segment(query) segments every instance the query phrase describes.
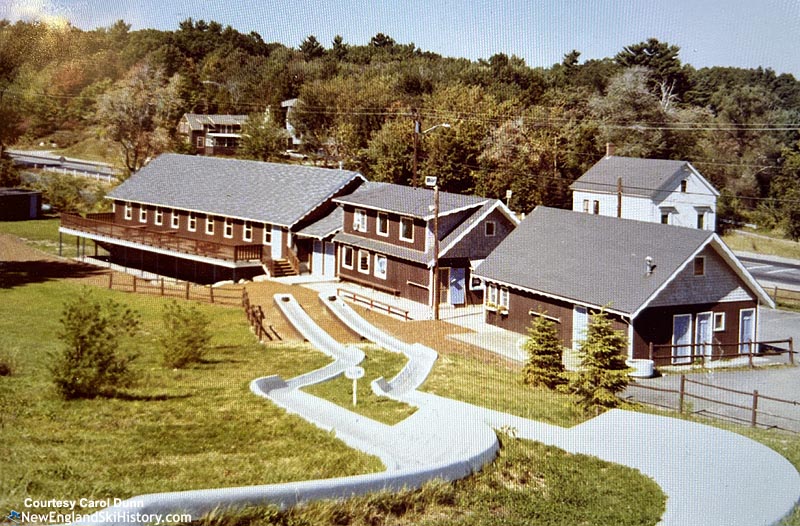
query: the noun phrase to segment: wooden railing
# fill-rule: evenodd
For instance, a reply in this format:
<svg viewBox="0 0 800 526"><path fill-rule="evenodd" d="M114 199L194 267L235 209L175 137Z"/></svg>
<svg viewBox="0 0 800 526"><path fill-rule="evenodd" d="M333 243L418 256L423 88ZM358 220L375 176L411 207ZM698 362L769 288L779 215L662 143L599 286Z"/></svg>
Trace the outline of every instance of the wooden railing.
<svg viewBox="0 0 800 526"><path fill-rule="evenodd" d="M780 288L775 286L767 290L769 294L778 306L791 308L800 309L800 291Z"/></svg>
<svg viewBox="0 0 800 526"><path fill-rule="evenodd" d="M218 288L208 285L198 285L193 283L160 277L156 279L147 279L132 275L108 272L107 289L140 294L144 294L198 301L230 306L238 306L240 299L240 290L238 286L234 285Z"/></svg>
<svg viewBox="0 0 800 526"><path fill-rule="evenodd" d="M409 311L398 308L388 304L377 301L373 299L342 288L337 288L337 295L343 298L348 299L358 304L362 304L372 310L376 310L386 312L387 314L397 316L406 321L412 320Z"/></svg>
<svg viewBox="0 0 800 526"><path fill-rule="evenodd" d="M300 262L294 251L293 251L289 245L284 247L285 256L297 274L300 274Z"/></svg>
<svg viewBox="0 0 800 526"><path fill-rule="evenodd" d="M235 245L197 239L181 236L175 231L156 231L147 229L145 225L139 226L125 225L113 222L114 214L92 214L86 217L72 214L61 214L61 226L87 233L99 235L183 253L196 255L231 261L242 261L261 260L264 246L256 244Z"/></svg>
<svg viewBox="0 0 800 526"><path fill-rule="evenodd" d="M750 368L754 367L753 357L758 356L773 356L787 354L789 364L795 364L793 338L783 340L757 341L722 344L717 342L709 343L697 343L677 345L655 345L651 342L649 346L649 359L659 363L665 363L670 362L676 365L688 365L698 362L704 366L707 361L725 359L747 357ZM780 348L783 344L787 348ZM678 352L672 354L677 348Z"/></svg>

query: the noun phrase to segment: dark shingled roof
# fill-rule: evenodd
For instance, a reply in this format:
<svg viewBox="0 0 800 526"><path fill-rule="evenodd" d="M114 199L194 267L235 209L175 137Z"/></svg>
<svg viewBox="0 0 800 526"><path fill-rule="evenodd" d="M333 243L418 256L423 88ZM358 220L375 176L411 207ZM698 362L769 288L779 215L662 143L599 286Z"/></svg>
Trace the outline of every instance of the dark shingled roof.
<svg viewBox="0 0 800 526"><path fill-rule="evenodd" d="M617 179L622 177L623 193L627 195L637 195L652 198L656 198L674 190L682 180L694 172L690 164L685 161L661 160L611 156L603 158L593 166L570 186L571 190L610 193L616 193Z"/></svg>
<svg viewBox="0 0 800 526"><path fill-rule="evenodd" d="M536 291L590 305L605 306L614 311L631 314L644 304L692 255L715 234L709 231L615 218L538 206L515 230L510 233L476 270L475 274L484 278L531 291ZM645 259L653 256L656 267L651 275L647 275Z"/></svg>
<svg viewBox="0 0 800 526"><path fill-rule="evenodd" d="M335 201L339 203L379 210L427 220L433 217L432 207L434 200L434 191L426 188L405 186L394 184L377 184L367 191L359 192L347 196L339 197ZM490 199L482 197L455 194L446 192L439 192L439 206L441 215L457 210L480 205Z"/></svg>
<svg viewBox="0 0 800 526"><path fill-rule="evenodd" d="M291 227L352 181L364 179L358 172L303 166L174 154L164 154L152 161L129 179L108 194L109 198L219 215Z"/></svg>

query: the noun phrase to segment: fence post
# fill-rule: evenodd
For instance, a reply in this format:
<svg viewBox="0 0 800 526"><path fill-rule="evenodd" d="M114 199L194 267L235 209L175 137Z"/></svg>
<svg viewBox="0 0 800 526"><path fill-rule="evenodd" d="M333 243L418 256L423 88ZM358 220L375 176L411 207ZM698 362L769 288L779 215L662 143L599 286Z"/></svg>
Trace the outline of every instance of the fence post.
<svg viewBox="0 0 800 526"><path fill-rule="evenodd" d="M213 286L210 286L209 289L209 293L210 303L213 304L214 304L214 290Z"/></svg>
<svg viewBox="0 0 800 526"><path fill-rule="evenodd" d="M749 367L752 368L754 367L753 362L753 345L752 341L748 343L748 359Z"/></svg>
<svg viewBox="0 0 800 526"><path fill-rule="evenodd" d="M185 296L186 300L188 300L190 295L190 282L187 281L186 284L185 292Z"/></svg>
<svg viewBox="0 0 800 526"><path fill-rule="evenodd" d="M791 365L795 365L794 353L793 346L793 337L789 337L789 357L790 363Z"/></svg>
<svg viewBox="0 0 800 526"><path fill-rule="evenodd" d="M649 360L653 361L654 359L654 345L652 341L648 343L648 350Z"/></svg>
<svg viewBox="0 0 800 526"><path fill-rule="evenodd" d="M108 276L109 276L108 288L111 290L113 287L113 272L109 272ZM791 344L790 347L791 349Z"/></svg>
<svg viewBox="0 0 800 526"><path fill-rule="evenodd" d="M756 427L757 423L757 417L758 401L759 395L758 390L753 390L753 400L751 418L751 427Z"/></svg>
<svg viewBox="0 0 800 526"><path fill-rule="evenodd" d="M160 279L160 295L163 297L165 294L165 288L164 279L162 276Z"/></svg>
<svg viewBox="0 0 800 526"><path fill-rule="evenodd" d="M133 279L133 292L136 293L137 289L137 278L134 274Z"/></svg>
<svg viewBox="0 0 800 526"><path fill-rule="evenodd" d="M679 394L679 412L683 414L684 408L685 386L685 382L686 380L685 375L681 375L680 379Z"/></svg>

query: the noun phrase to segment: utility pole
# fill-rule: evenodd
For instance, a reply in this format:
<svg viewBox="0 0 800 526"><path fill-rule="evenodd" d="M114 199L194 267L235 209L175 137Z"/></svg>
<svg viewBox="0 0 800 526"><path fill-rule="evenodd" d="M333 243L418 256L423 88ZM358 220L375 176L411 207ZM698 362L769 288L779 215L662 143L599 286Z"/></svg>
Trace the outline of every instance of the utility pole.
<svg viewBox="0 0 800 526"><path fill-rule="evenodd" d="M622 219L622 178L618 176L617 183L617 217Z"/></svg>
<svg viewBox="0 0 800 526"><path fill-rule="evenodd" d="M439 187L438 182L434 187L434 260L433 273L434 285L433 289L434 311L434 320L439 320L440 292L439 263Z"/></svg>
<svg viewBox="0 0 800 526"><path fill-rule="evenodd" d="M414 122L413 145L413 168L411 186L416 188L417 184L418 158L419 139L420 133L420 124L418 110L414 110Z"/></svg>

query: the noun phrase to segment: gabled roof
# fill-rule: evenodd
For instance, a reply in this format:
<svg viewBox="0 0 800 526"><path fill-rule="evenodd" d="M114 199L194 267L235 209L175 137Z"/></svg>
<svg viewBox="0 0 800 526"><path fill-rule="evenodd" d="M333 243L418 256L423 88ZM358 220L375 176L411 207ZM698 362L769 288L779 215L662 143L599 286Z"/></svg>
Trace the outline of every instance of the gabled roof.
<svg viewBox="0 0 800 526"><path fill-rule="evenodd" d="M337 198L334 202L403 215L426 220L433 219L434 191L426 188L405 186L387 183L378 183L369 190ZM439 191L439 202L440 216L480 206L492 199L476 196L463 195Z"/></svg>
<svg viewBox="0 0 800 526"><path fill-rule="evenodd" d="M203 130L204 125L216 126L217 125L243 125L248 118L247 115L213 114L200 114L186 113L183 117L187 122L191 130L194 131Z"/></svg>
<svg viewBox="0 0 800 526"><path fill-rule="evenodd" d="M174 154L164 154L155 159L130 178L108 194L109 198L268 223L288 227L293 226L353 181L363 181L363 176L356 172L305 166Z"/></svg>
<svg viewBox="0 0 800 526"><path fill-rule="evenodd" d="M618 178L622 178L623 194L647 197L653 199L663 198L665 193L674 191L679 185L680 181L693 174L708 188L709 193L718 196L717 190L687 161L680 161L610 156L606 156L593 166L570 186L572 190L602 193L616 193Z"/></svg>
<svg viewBox="0 0 800 526"><path fill-rule="evenodd" d="M318 239L324 239L342 230L344 219L344 211L341 206L337 206L329 212L329 213L312 223L297 231L296 234L301 237L306 237ZM380 183L366 181L353 192L355 193L367 191Z"/></svg>
<svg viewBox="0 0 800 526"><path fill-rule="evenodd" d="M542 207L537 207L492 253L476 270L475 274L490 281L588 306L607 307L608 311L634 317L706 246L712 245L748 287L767 305L772 302L714 232ZM648 276L645 258L652 257L656 267Z"/></svg>

